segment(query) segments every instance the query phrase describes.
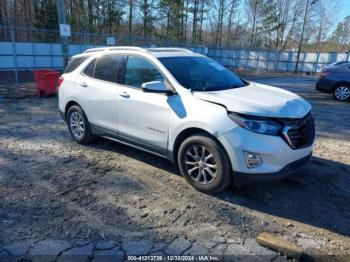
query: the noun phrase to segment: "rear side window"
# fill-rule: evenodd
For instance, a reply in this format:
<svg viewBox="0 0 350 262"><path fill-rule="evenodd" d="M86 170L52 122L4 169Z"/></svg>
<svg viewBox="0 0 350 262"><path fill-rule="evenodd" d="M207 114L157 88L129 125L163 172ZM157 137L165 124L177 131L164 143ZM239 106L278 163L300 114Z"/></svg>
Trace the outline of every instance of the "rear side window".
<svg viewBox="0 0 350 262"><path fill-rule="evenodd" d="M131 86L133 87L140 88L142 84L146 82L157 81L164 81L164 77L163 76L153 64L141 57L135 56L130 55L128 58L126 67L125 76L125 85Z"/></svg>
<svg viewBox="0 0 350 262"><path fill-rule="evenodd" d="M104 55L97 59L94 71L94 73L93 77L97 79L98 79L115 83L118 83L120 69L121 69L123 61L123 55L114 54L110 54L108 55Z"/></svg>
<svg viewBox="0 0 350 262"><path fill-rule="evenodd" d="M76 57L72 59L65 69L64 72L64 73L68 73L72 72L86 60L89 56L79 56L81 57Z"/></svg>

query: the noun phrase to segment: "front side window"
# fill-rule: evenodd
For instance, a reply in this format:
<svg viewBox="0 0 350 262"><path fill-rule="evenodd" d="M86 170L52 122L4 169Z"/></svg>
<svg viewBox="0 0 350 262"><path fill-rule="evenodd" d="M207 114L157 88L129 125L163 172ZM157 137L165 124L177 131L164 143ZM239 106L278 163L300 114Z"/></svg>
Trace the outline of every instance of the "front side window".
<svg viewBox="0 0 350 262"><path fill-rule="evenodd" d="M125 72L125 85L131 86L133 87L140 88L143 83L154 81L164 81L164 78L157 68L150 62L141 57L137 56L130 55L128 58L126 67Z"/></svg>
<svg viewBox="0 0 350 262"><path fill-rule="evenodd" d="M182 86L193 91L216 91L246 86L246 83L231 71L211 59L204 57L165 57L159 59L164 65L173 75Z"/></svg>
<svg viewBox="0 0 350 262"><path fill-rule="evenodd" d="M109 55L104 55L100 57L97 59L94 71L94 75L93 77L97 79L115 83L118 83L120 69L121 69L123 61L123 57L122 55L114 54L107 54Z"/></svg>

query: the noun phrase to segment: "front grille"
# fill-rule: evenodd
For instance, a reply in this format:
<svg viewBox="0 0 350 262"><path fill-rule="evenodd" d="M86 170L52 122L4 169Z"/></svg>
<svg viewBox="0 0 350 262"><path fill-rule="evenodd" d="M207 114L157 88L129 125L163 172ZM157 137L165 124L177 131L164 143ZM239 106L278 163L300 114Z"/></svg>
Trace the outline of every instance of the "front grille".
<svg viewBox="0 0 350 262"><path fill-rule="evenodd" d="M283 119L285 126L283 133L283 135L287 143L294 149L298 149L310 146L313 143L315 135L315 127L314 120L310 112L302 118L296 119Z"/></svg>

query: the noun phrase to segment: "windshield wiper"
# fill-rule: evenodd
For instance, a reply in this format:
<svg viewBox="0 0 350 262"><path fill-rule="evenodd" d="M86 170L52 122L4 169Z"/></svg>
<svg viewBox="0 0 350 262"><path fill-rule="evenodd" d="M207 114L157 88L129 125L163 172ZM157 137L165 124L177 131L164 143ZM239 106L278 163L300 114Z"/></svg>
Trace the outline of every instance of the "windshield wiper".
<svg viewBox="0 0 350 262"><path fill-rule="evenodd" d="M189 88L189 89L191 92L196 91L202 92L209 91L207 92L214 91L218 91L232 89L243 87L246 85L240 85L232 84L234 85L226 86L212 87L196 88Z"/></svg>
<svg viewBox="0 0 350 262"><path fill-rule="evenodd" d="M189 89L191 92L196 91L210 91L206 89L208 88L189 88Z"/></svg>
<svg viewBox="0 0 350 262"><path fill-rule="evenodd" d="M243 87L246 85L232 85L232 87L231 85L229 89L230 89L233 88L231 89Z"/></svg>

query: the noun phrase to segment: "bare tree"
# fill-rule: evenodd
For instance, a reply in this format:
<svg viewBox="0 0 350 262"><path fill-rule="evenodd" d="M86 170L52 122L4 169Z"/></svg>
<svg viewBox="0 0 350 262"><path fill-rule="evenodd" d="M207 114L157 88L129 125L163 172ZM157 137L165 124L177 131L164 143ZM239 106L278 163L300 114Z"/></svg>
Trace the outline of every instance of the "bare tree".
<svg viewBox="0 0 350 262"><path fill-rule="evenodd" d="M227 7L228 3L227 0L215 0L217 1L213 1L213 8L215 12L215 17L217 17L215 35L215 45L219 47L221 47L222 43L222 37L224 22L227 12Z"/></svg>
<svg viewBox="0 0 350 262"><path fill-rule="evenodd" d="M192 11L193 9L192 16L193 14L192 29L192 44L196 44L197 31L198 13L199 4L199 0L193 0L193 6Z"/></svg>
<svg viewBox="0 0 350 262"><path fill-rule="evenodd" d="M253 46L254 46L256 38L257 32L257 25L259 22L259 20L260 16L262 5L263 7L262 0L246 0L246 10L248 17L249 20L251 24L251 28L250 45Z"/></svg>
<svg viewBox="0 0 350 262"><path fill-rule="evenodd" d="M233 19L235 14L238 7L239 1L237 0L232 0L230 3L230 8L228 21L227 32L226 42L226 46L229 46L232 39L232 35Z"/></svg>
<svg viewBox="0 0 350 262"><path fill-rule="evenodd" d="M317 49L322 49L322 44L327 38L329 34L335 23L335 18L334 14L339 10L339 5L337 1L318 0L318 2L316 2L314 10L316 18L315 20L315 24L318 25L318 29L314 31L316 32L315 40Z"/></svg>

